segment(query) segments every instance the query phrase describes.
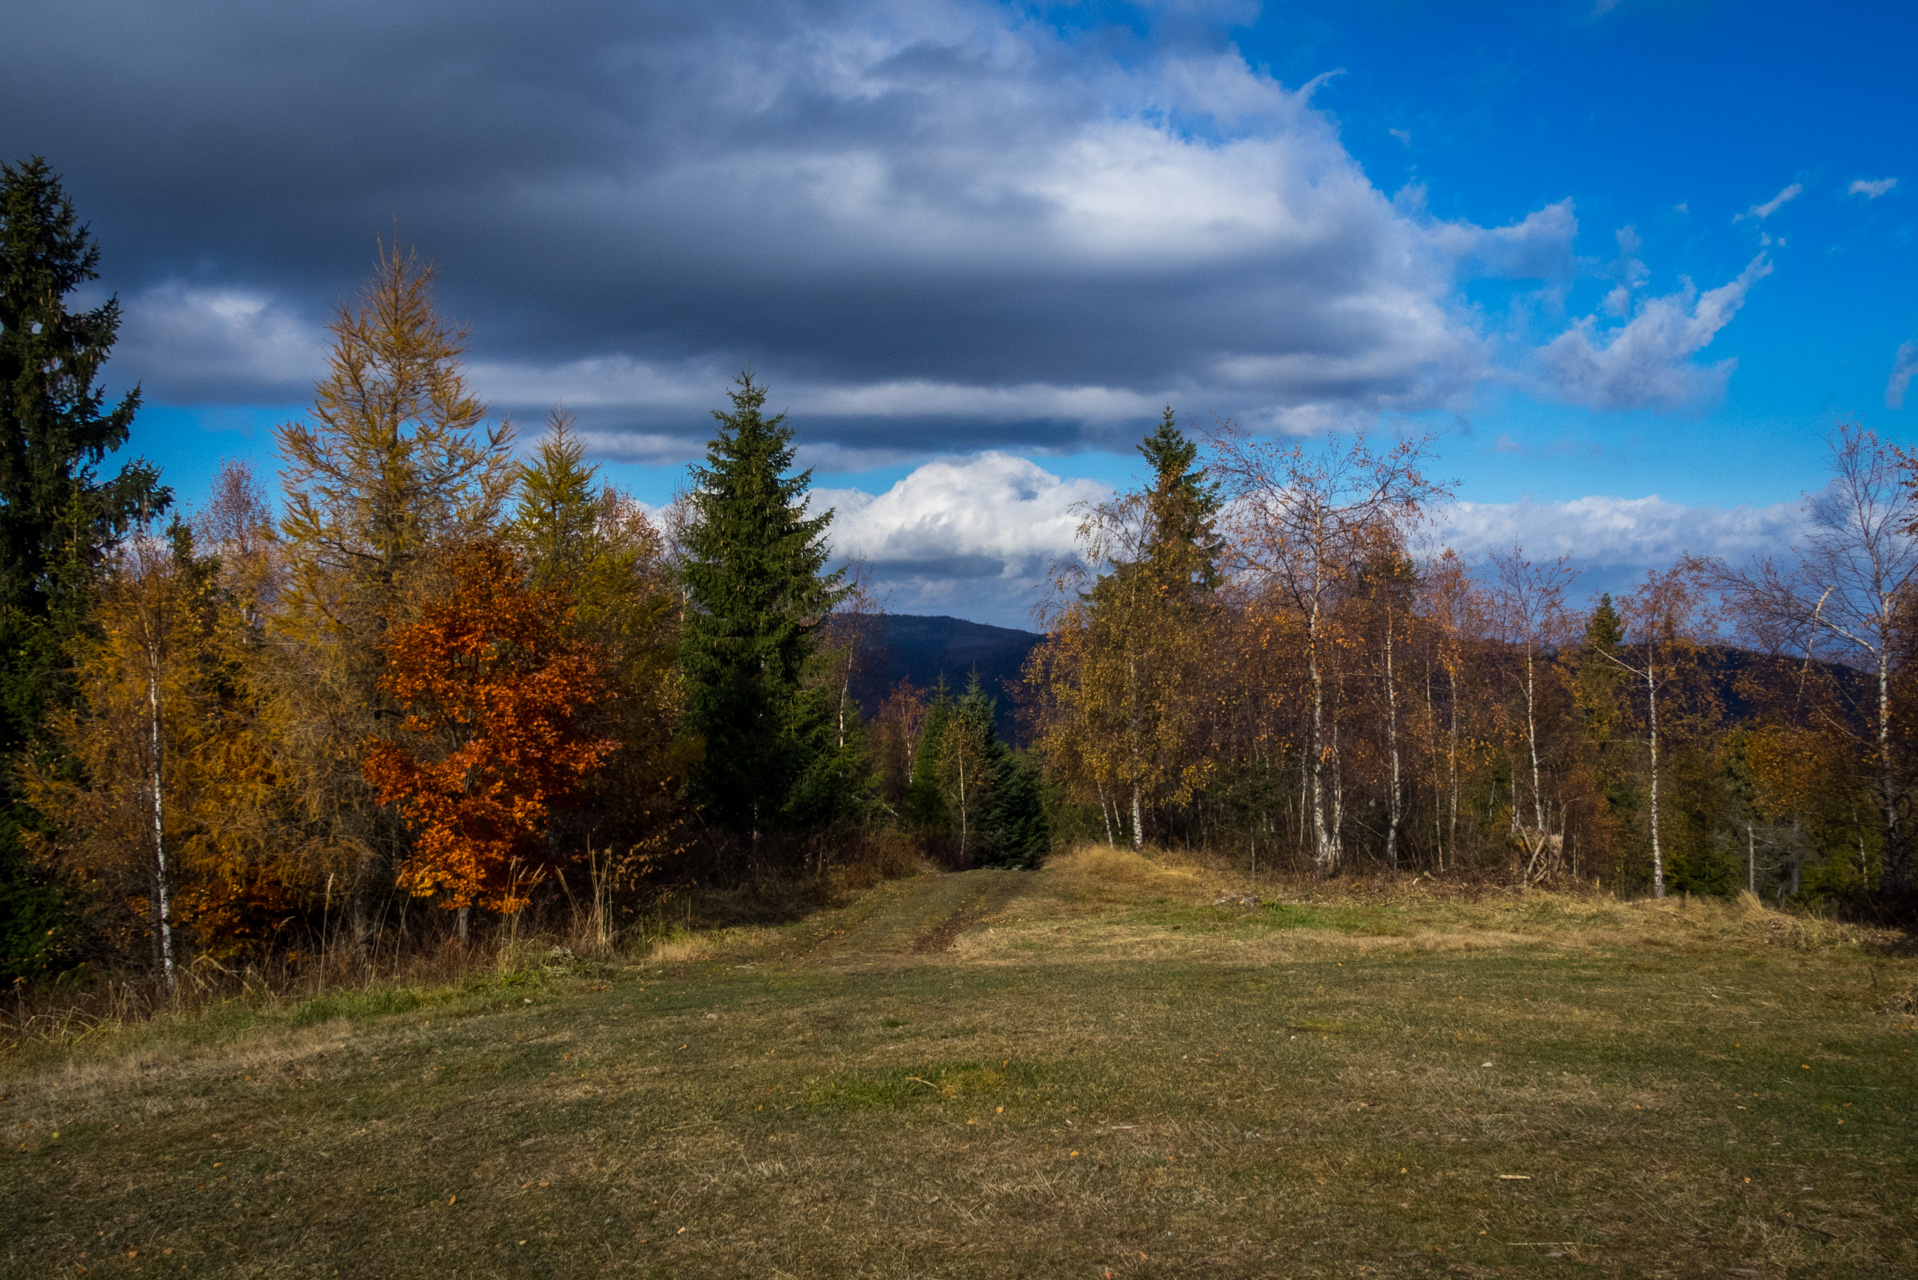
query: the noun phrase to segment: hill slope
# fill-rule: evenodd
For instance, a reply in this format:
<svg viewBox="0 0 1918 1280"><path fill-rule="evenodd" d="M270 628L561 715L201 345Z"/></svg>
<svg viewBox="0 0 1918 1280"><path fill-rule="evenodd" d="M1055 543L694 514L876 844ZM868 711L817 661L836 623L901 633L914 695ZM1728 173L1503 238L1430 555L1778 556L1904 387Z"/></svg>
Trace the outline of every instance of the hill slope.
<svg viewBox="0 0 1918 1280"><path fill-rule="evenodd" d="M1038 633L983 624L947 616L883 614L875 616L864 667L856 673L852 693L869 715L900 680L909 680L921 689L932 688L942 677L955 692L964 688L974 670L986 691L999 699L1000 733L1010 735L1012 701L1005 686L1018 682L1028 653L1045 638Z"/></svg>
<svg viewBox="0 0 1918 1280"><path fill-rule="evenodd" d="M277 1011L229 1004L193 1020L85 1040L66 1060L0 1058L0 1115L12 1137L0 1165L0 1274L639 1276L1260 1277L1278 1275L1915 1275L1909 1128L1918 1112L1910 1003L1918 962L1750 904L1628 903L1536 893L1469 901L1401 882L1377 889L1263 881L1089 848L1032 873L978 872L890 881L839 910L788 926L694 935L641 956L593 963L547 955L443 989L339 994Z"/></svg>

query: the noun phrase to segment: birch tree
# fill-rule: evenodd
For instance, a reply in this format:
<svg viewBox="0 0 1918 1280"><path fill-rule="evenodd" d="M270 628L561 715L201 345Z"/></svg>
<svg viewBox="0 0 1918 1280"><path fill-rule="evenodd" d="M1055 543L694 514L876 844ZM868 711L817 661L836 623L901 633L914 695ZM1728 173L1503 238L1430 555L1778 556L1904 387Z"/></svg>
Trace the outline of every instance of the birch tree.
<svg viewBox="0 0 1918 1280"><path fill-rule="evenodd" d="M1660 749L1661 745L1660 693L1677 678L1683 660L1695 651L1704 597L1705 563L1687 556L1668 572L1649 571L1644 583L1619 601L1624 644L1592 649L1593 654L1632 678L1643 689L1647 721L1649 827L1654 897L1666 896L1665 860L1661 839Z"/></svg>
<svg viewBox="0 0 1918 1280"><path fill-rule="evenodd" d="M110 901L139 902L137 926L151 941L154 968L169 991L190 947L225 955L245 943L251 905L284 908L287 867L270 865L256 836L267 790L259 742L245 691L235 680L233 633L247 625L235 599L222 590L218 560L198 555L190 526L176 519L163 537L144 527L115 554L98 589L88 632L72 649L81 705L56 719L58 739L81 770L31 769L28 790L60 816L66 833L48 844L67 869Z"/></svg>
<svg viewBox="0 0 1918 1280"><path fill-rule="evenodd" d="M1521 669L1517 683L1523 707L1523 741L1529 770L1532 822L1529 827L1520 820L1521 795L1515 784L1512 797L1512 830L1527 856L1525 875L1538 879L1551 869L1553 851L1562 840L1562 832L1553 832L1542 782L1539 740L1540 665L1566 637L1568 622L1564 594L1577 575L1561 556L1550 563L1536 563L1525 558L1522 547L1514 547L1511 552L1491 556L1494 579L1491 600L1501 639L1514 648Z"/></svg>
<svg viewBox="0 0 1918 1280"><path fill-rule="evenodd" d="M1882 846L1883 888L1895 897L1910 888L1910 873L1901 813L1903 769L1892 701L1898 660L1910 640L1905 627L1906 605L1918 576L1918 503L1913 502L1918 459L1887 444L1860 425L1844 424L1828 437L1831 477L1824 489L1805 498L1806 527L1791 557L1782 562L1770 558L1748 568L1724 572L1720 579L1743 629L1764 648L1852 664L1869 674L1870 694L1861 710L1867 729Z"/></svg>
<svg viewBox="0 0 1918 1280"><path fill-rule="evenodd" d="M1338 779L1338 705L1328 686L1332 614L1350 582L1352 565L1359 549L1378 529L1403 542L1449 488L1425 478L1430 439L1405 440L1375 451L1363 435L1309 449L1303 445L1283 446L1228 427L1221 436L1215 471L1227 498L1223 523L1231 549L1229 565L1263 589L1259 597L1296 613L1303 622L1310 715L1306 750L1313 864L1322 875L1337 870L1343 855Z"/></svg>

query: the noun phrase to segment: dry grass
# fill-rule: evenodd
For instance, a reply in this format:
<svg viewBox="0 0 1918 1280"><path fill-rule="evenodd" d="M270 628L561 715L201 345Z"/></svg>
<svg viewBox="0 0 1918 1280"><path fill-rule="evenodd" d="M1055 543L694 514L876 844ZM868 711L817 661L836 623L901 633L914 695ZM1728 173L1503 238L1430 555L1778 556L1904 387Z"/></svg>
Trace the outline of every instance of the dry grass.
<svg viewBox="0 0 1918 1280"><path fill-rule="evenodd" d="M0 1180L0 1273L97 1274L588 1276L1760 1275L1874 1276L1915 1274L1913 965L1890 937L1734 904L1620 902L1599 896L1455 892L1412 883L1249 882L1199 863L1088 848L1035 873L985 872L894 881L798 923L665 938L642 960L593 965L571 960L415 995L264 1020L216 1037L179 1025L97 1037L57 1060L17 1058L0 1070L0 1120L14 1136Z"/></svg>

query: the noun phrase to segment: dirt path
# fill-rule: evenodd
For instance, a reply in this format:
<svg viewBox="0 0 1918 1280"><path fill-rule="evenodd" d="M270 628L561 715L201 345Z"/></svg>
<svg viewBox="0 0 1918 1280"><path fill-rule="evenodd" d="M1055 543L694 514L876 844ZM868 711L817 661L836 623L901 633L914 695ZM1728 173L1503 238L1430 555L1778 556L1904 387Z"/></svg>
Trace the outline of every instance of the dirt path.
<svg viewBox="0 0 1918 1280"><path fill-rule="evenodd" d="M914 877L885 886L874 895L883 898L874 909L830 936L811 952L808 959L855 965L936 954L948 950L962 933L1003 910L1032 887L1033 873L1001 870L981 870Z"/></svg>

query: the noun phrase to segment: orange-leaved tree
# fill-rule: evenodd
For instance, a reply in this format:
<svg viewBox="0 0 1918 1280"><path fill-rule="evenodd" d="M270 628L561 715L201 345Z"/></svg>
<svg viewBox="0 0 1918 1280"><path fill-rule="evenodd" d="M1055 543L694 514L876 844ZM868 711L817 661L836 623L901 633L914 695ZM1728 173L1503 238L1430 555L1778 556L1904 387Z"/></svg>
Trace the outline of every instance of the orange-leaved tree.
<svg viewBox="0 0 1918 1280"><path fill-rule="evenodd" d="M417 896L443 895L443 906L462 912L472 903L497 911L518 911L541 868L547 817L619 744L585 734L578 721L583 710L612 696L597 645L568 636L571 607L558 592L529 588L511 552L489 540L451 554L447 589L424 606L417 622L394 628L383 641L388 667L381 686L406 709L399 741L373 740L364 747L363 772L383 803L397 805L416 835L415 847L399 871L399 885Z"/></svg>

